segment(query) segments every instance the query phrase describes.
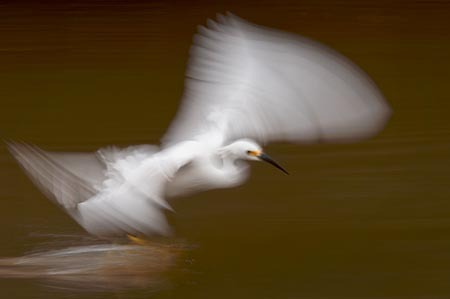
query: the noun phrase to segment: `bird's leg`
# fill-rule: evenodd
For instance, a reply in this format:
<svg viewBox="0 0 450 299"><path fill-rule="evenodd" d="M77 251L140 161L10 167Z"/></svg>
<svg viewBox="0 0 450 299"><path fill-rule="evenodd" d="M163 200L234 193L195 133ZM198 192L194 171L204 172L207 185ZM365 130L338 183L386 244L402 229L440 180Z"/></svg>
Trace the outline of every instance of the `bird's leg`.
<svg viewBox="0 0 450 299"><path fill-rule="evenodd" d="M149 241L145 239L129 234L127 234L127 238L134 244L139 245L148 245L149 243Z"/></svg>

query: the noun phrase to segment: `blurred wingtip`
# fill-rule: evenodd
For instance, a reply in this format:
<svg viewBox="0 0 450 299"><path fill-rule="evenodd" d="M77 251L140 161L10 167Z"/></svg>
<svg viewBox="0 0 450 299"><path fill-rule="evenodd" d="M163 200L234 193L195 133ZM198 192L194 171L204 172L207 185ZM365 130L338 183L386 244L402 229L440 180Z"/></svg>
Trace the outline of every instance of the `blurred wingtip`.
<svg viewBox="0 0 450 299"><path fill-rule="evenodd" d="M171 212L175 213L175 211L170 205L167 201L163 200L160 203L161 206L165 209Z"/></svg>
<svg viewBox="0 0 450 299"><path fill-rule="evenodd" d="M217 22L224 25L229 25L233 23L233 21L236 21L241 19L236 15L230 12L231 11L226 11L226 12L222 14L222 13L217 14L216 17Z"/></svg>
<svg viewBox="0 0 450 299"><path fill-rule="evenodd" d="M22 141L12 140L4 140L8 150L13 157L17 160L19 160L20 156L23 154L24 150L24 148L28 146L32 146Z"/></svg>

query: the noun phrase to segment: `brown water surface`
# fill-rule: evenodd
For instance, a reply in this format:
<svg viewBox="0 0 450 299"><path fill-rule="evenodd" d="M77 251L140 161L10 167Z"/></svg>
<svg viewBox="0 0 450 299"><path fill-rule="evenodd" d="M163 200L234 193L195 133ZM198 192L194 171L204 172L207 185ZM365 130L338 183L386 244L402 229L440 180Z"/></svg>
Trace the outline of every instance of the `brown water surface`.
<svg viewBox="0 0 450 299"><path fill-rule="evenodd" d="M450 95L450 5L448 1L350 1L232 1L227 4L195 1L88 1L24 3L5 1L0 3L0 138L31 142L50 150L93 150L108 144L157 143L175 113L183 87L183 75L192 36L197 26L217 12L231 11L253 22L309 36L333 47L360 65L377 82L395 112L385 130L375 138L362 143L349 145L271 145L267 150L292 172L288 177L263 165L255 165L251 180L240 188L207 192L173 202L177 214L169 214L177 241L169 239L153 244L149 251L107 244L91 239L67 216L41 195L20 170L4 146L0 144L0 256L4 256L0 273L13 263L22 262L21 275L0 280L0 292L10 298L388 298L450 298ZM85 266L86 275L69 281L48 274L49 269L68 272L78 263Z"/></svg>

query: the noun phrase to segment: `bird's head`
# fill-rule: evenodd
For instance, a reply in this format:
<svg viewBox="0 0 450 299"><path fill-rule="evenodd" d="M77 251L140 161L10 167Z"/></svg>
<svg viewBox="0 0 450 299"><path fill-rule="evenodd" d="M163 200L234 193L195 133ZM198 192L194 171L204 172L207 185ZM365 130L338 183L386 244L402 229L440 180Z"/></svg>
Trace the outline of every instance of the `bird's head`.
<svg viewBox="0 0 450 299"><path fill-rule="evenodd" d="M272 165L280 170L286 174L290 174L288 172L263 151L261 146L253 140L247 139L241 139L225 147L224 150L227 154L231 155L239 159L254 161L263 161L268 163Z"/></svg>

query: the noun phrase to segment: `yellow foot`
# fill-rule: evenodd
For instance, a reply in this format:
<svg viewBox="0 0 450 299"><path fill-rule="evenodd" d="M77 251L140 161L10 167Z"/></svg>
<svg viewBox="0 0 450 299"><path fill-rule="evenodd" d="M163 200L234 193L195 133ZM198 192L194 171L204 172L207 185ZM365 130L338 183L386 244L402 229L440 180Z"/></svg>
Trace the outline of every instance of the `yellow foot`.
<svg viewBox="0 0 450 299"><path fill-rule="evenodd" d="M137 237L129 234L127 234L127 238L133 243L139 245L147 245L151 243L149 241L142 238Z"/></svg>

